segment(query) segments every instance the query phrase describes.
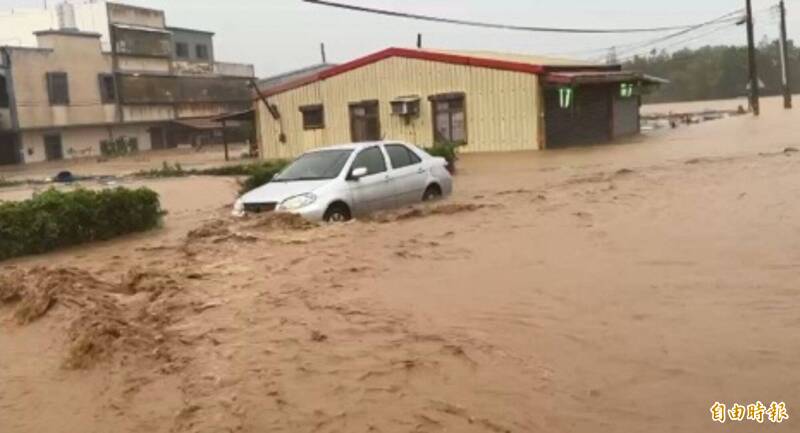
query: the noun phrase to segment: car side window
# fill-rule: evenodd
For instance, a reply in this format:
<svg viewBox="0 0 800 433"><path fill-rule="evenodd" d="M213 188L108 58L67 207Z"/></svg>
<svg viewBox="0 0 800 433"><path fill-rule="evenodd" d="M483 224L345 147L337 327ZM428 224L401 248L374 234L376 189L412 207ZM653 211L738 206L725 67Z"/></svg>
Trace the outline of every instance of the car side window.
<svg viewBox="0 0 800 433"><path fill-rule="evenodd" d="M422 159L414 152L410 149L406 148L409 154L409 156L411 160L411 165L415 165L421 163Z"/></svg>
<svg viewBox="0 0 800 433"><path fill-rule="evenodd" d="M397 169L417 164L421 162L421 159L406 146L399 144L386 145L387 153L388 153L394 169Z"/></svg>
<svg viewBox="0 0 800 433"><path fill-rule="evenodd" d="M376 147L371 147L360 152L355 159L352 165L352 169L363 167L367 168L367 175L371 175L381 173L387 170L386 162L383 154L379 147L375 146Z"/></svg>

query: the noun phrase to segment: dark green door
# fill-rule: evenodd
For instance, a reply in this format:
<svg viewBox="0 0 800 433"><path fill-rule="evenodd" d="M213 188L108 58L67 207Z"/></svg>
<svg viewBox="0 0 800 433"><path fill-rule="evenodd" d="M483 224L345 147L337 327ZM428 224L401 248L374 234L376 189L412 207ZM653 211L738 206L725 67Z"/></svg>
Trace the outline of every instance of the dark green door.
<svg viewBox="0 0 800 433"><path fill-rule="evenodd" d="M63 159L63 150L61 138L61 134L49 134L44 136L45 152L47 161L59 160Z"/></svg>
<svg viewBox="0 0 800 433"><path fill-rule="evenodd" d="M0 133L0 165L17 164L20 162L20 154L15 135L9 134L4 134Z"/></svg>

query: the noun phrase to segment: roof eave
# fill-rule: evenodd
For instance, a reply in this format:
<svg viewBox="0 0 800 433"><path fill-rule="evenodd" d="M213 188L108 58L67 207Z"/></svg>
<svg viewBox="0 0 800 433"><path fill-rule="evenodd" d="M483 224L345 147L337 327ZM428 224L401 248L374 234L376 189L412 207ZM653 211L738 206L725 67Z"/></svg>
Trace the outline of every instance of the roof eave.
<svg viewBox="0 0 800 433"><path fill-rule="evenodd" d="M525 73L536 75L543 74L546 70L545 66L525 63L459 55L393 47L360 58L325 70L307 77L278 86L261 93L264 97L269 97L342 74L382 60L394 57L398 57L485 68Z"/></svg>
<svg viewBox="0 0 800 433"><path fill-rule="evenodd" d="M203 34L211 36L215 36L215 32L198 29L188 28L184 27L168 26L165 28L169 31L175 31L188 33L192 33Z"/></svg>
<svg viewBox="0 0 800 433"><path fill-rule="evenodd" d="M605 74L601 71L596 71L596 75L573 75L569 73L560 73L556 72L548 74L545 80L547 84L554 85L580 85L603 84L634 81L642 84L651 85L658 85L670 83L664 79L644 74L639 72L627 71L618 71ZM587 72L585 71L573 71L576 72Z"/></svg>

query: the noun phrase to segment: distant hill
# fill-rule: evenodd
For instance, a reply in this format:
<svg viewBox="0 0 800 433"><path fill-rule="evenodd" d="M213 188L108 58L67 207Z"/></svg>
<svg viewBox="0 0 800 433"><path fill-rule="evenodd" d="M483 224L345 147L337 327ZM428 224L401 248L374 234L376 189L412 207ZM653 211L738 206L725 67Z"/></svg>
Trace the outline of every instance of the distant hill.
<svg viewBox="0 0 800 433"><path fill-rule="evenodd" d="M707 46L696 49L684 49L670 53L654 51L644 56L637 56L624 63L624 68L637 70L670 80L670 84L664 85L656 92L645 97L645 102L650 103L734 98L746 95L748 80L747 51L746 46ZM764 39L759 46L757 58L759 77L763 85L762 94L766 96L781 94L780 50L778 41L770 42ZM789 41L788 46L791 83L795 92L800 90L800 49L794 46L793 41Z"/></svg>

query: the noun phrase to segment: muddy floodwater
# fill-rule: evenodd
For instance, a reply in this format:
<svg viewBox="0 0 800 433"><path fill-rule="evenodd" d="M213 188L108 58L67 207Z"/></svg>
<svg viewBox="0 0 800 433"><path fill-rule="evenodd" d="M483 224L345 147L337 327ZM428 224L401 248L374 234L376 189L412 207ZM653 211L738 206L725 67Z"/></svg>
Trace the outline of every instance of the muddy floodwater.
<svg viewBox="0 0 800 433"><path fill-rule="evenodd" d="M533 153L463 156L453 198L430 206L400 210L341 225L317 226L275 214L236 220L226 216L237 184L227 179L193 178L152 182L170 212L162 229L114 241L0 263L0 432L487 432L737 432L799 430L800 271L800 111L782 111L779 100L770 99L760 119L742 116L654 133L621 144ZM714 422L709 409L716 403L745 404L785 402L790 418L782 423Z"/></svg>

